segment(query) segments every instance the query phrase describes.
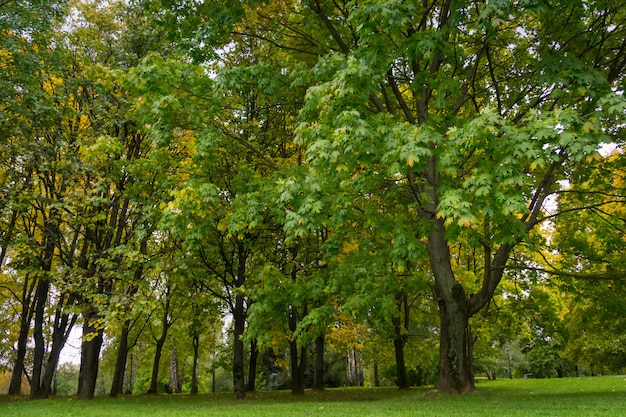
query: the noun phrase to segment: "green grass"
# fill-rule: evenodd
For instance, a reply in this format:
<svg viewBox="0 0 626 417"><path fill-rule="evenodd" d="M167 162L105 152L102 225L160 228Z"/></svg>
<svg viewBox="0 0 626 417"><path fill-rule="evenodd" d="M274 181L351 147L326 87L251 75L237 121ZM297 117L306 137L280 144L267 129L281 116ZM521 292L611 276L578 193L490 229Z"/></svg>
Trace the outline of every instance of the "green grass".
<svg viewBox="0 0 626 417"><path fill-rule="evenodd" d="M483 416L487 417L502 416L626 416L626 376L607 377L556 379L541 380L537 379L518 380L480 381L478 393L460 396L443 395L424 388L407 391L400 391L393 389L334 389L319 393L307 392L304 397L294 397L286 393L259 393L243 401L235 402L230 394L191 396L181 395L135 396L115 399L104 397L85 402L74 398L57 398L48 400L30 401L20 398L0 396L0 417L22 416L37 417L87 416L91 417L118 416L143 417L270 417L293 416L299 417L428 416Z"/></svg>

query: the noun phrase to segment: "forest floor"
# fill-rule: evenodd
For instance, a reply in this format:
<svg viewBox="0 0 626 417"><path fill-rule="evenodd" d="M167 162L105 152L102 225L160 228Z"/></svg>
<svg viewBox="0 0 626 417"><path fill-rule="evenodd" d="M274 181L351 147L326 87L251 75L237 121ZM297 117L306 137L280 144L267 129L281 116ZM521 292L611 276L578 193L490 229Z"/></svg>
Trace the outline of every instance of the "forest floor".
<svg viewBox="0 0 626 417"><path fill-rule="evenodd" d="M601 377L550 379L526 379L487 381L482 379L478 384L478 393L454 396L437 393L428 388L416 388L405 391L387 388L366 388L330 389L323 392L307 391L304 396L293 396L286 392L253 393L245 401L234 401L231 394L130 396L119 398L99 397L90 401L82 401L72 397L59 397L47 400L29 401L21 397L0 396L0 417L26 416L31 417L89 416L94 417L114 416L135 417L269 417L294 416L298 417L429 416L445 417L450 416L558 416L605 417L626 415L626 376L607 376Z"/></svg>

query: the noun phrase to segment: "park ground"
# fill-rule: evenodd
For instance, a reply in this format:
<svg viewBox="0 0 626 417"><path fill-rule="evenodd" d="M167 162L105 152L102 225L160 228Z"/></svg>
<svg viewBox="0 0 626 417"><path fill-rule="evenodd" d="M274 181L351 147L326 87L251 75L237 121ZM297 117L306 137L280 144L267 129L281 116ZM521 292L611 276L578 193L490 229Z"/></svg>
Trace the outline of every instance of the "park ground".
<svg viewBox="0 0 626 417"><path fill-rule="evenodd" d="M598 416L626 416L626 375L580 378L479 381L477 393L458 396L440 394L427 387L408 390L364 388L334 389L319 393L309 391L302 397L292 396L286 392L257 393L242 401L234 401L231 394L218 394L194 396L181 395L134 396L122 398L101 397L90 401L82 401L72 397L60 397L47 400L29 401L21 397L0 396L0 416L7 417L88 416L95 417L114 416L137 417L248 417L270 417L293 416L301 417L428 416L446 417L451 416L583 416L587 417Z"/></svg>

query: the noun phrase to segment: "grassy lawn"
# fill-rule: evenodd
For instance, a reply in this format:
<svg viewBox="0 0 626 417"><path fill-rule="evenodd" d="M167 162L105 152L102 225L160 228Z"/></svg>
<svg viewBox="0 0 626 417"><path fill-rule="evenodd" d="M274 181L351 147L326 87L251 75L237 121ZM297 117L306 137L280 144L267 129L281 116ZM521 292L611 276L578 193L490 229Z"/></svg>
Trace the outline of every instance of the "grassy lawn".
<svg viewBox="0 0 626 417"><path fill-rule="evenodd" d="M272 417L289 416L306 417L421 416L479 416L492 417L500 415L509 416L626 416L626 377L609 376L605 377L540 380L536 379L518 380L481 381L478 385L479 393L462 396L451 396L434 393L427 389L415 389L408 391L400 391L393 389L335 389L320 393L309 392L303 397L294 397L286 393L259 393L241 402L234 402L230 394L203 395L194 397L183 395L136 396L114 399L104 397L89 401L81 401L74 398L57 398L49 400L29 401L20 398L0 396L0 416L59 417L80 416L203 417Z"/></svg>

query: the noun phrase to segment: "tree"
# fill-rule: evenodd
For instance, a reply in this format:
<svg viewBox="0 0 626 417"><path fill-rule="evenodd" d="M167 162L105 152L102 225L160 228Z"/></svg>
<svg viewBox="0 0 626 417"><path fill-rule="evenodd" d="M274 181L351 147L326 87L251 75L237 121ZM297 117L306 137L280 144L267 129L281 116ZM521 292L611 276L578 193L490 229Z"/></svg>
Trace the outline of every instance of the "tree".
<svg viewBox="0 0 626 417"><path fill-rule="evenodd" d="M397 198L415 213L415 232L428 253L440 315L439 391L464 392L475 390L467 322L488 303L502 279L512 250L524 242L545 218L544 203L571 171L593 155L601 142L610 141L616 117L624 110L624 98L611 91L623 83L624 58L615 53L624 47L625 16L614 2L563 1L548 7L530 4L435 1L417 5L394 1L347 4L314 0L304 3L279 24L281 31L261 32L275 43L282 43L284 32L301 39L300 16L317 21L331 42L314 67L299 79L316 84L309 88L297 132L299 141L308 147L308 159L316 176L326 178L327 192L336 195L335 213L357 197L371 194ZM459 239L473 242L483 266L474 283L465 283L455 272L451 248ZM314 218L303 216L303 223L294 229L306 231ZM348 221L335 215L336 227L348 227ZM390 194L400 188L406 194ZM469 284L478 290L469 291Z"/></svg>

